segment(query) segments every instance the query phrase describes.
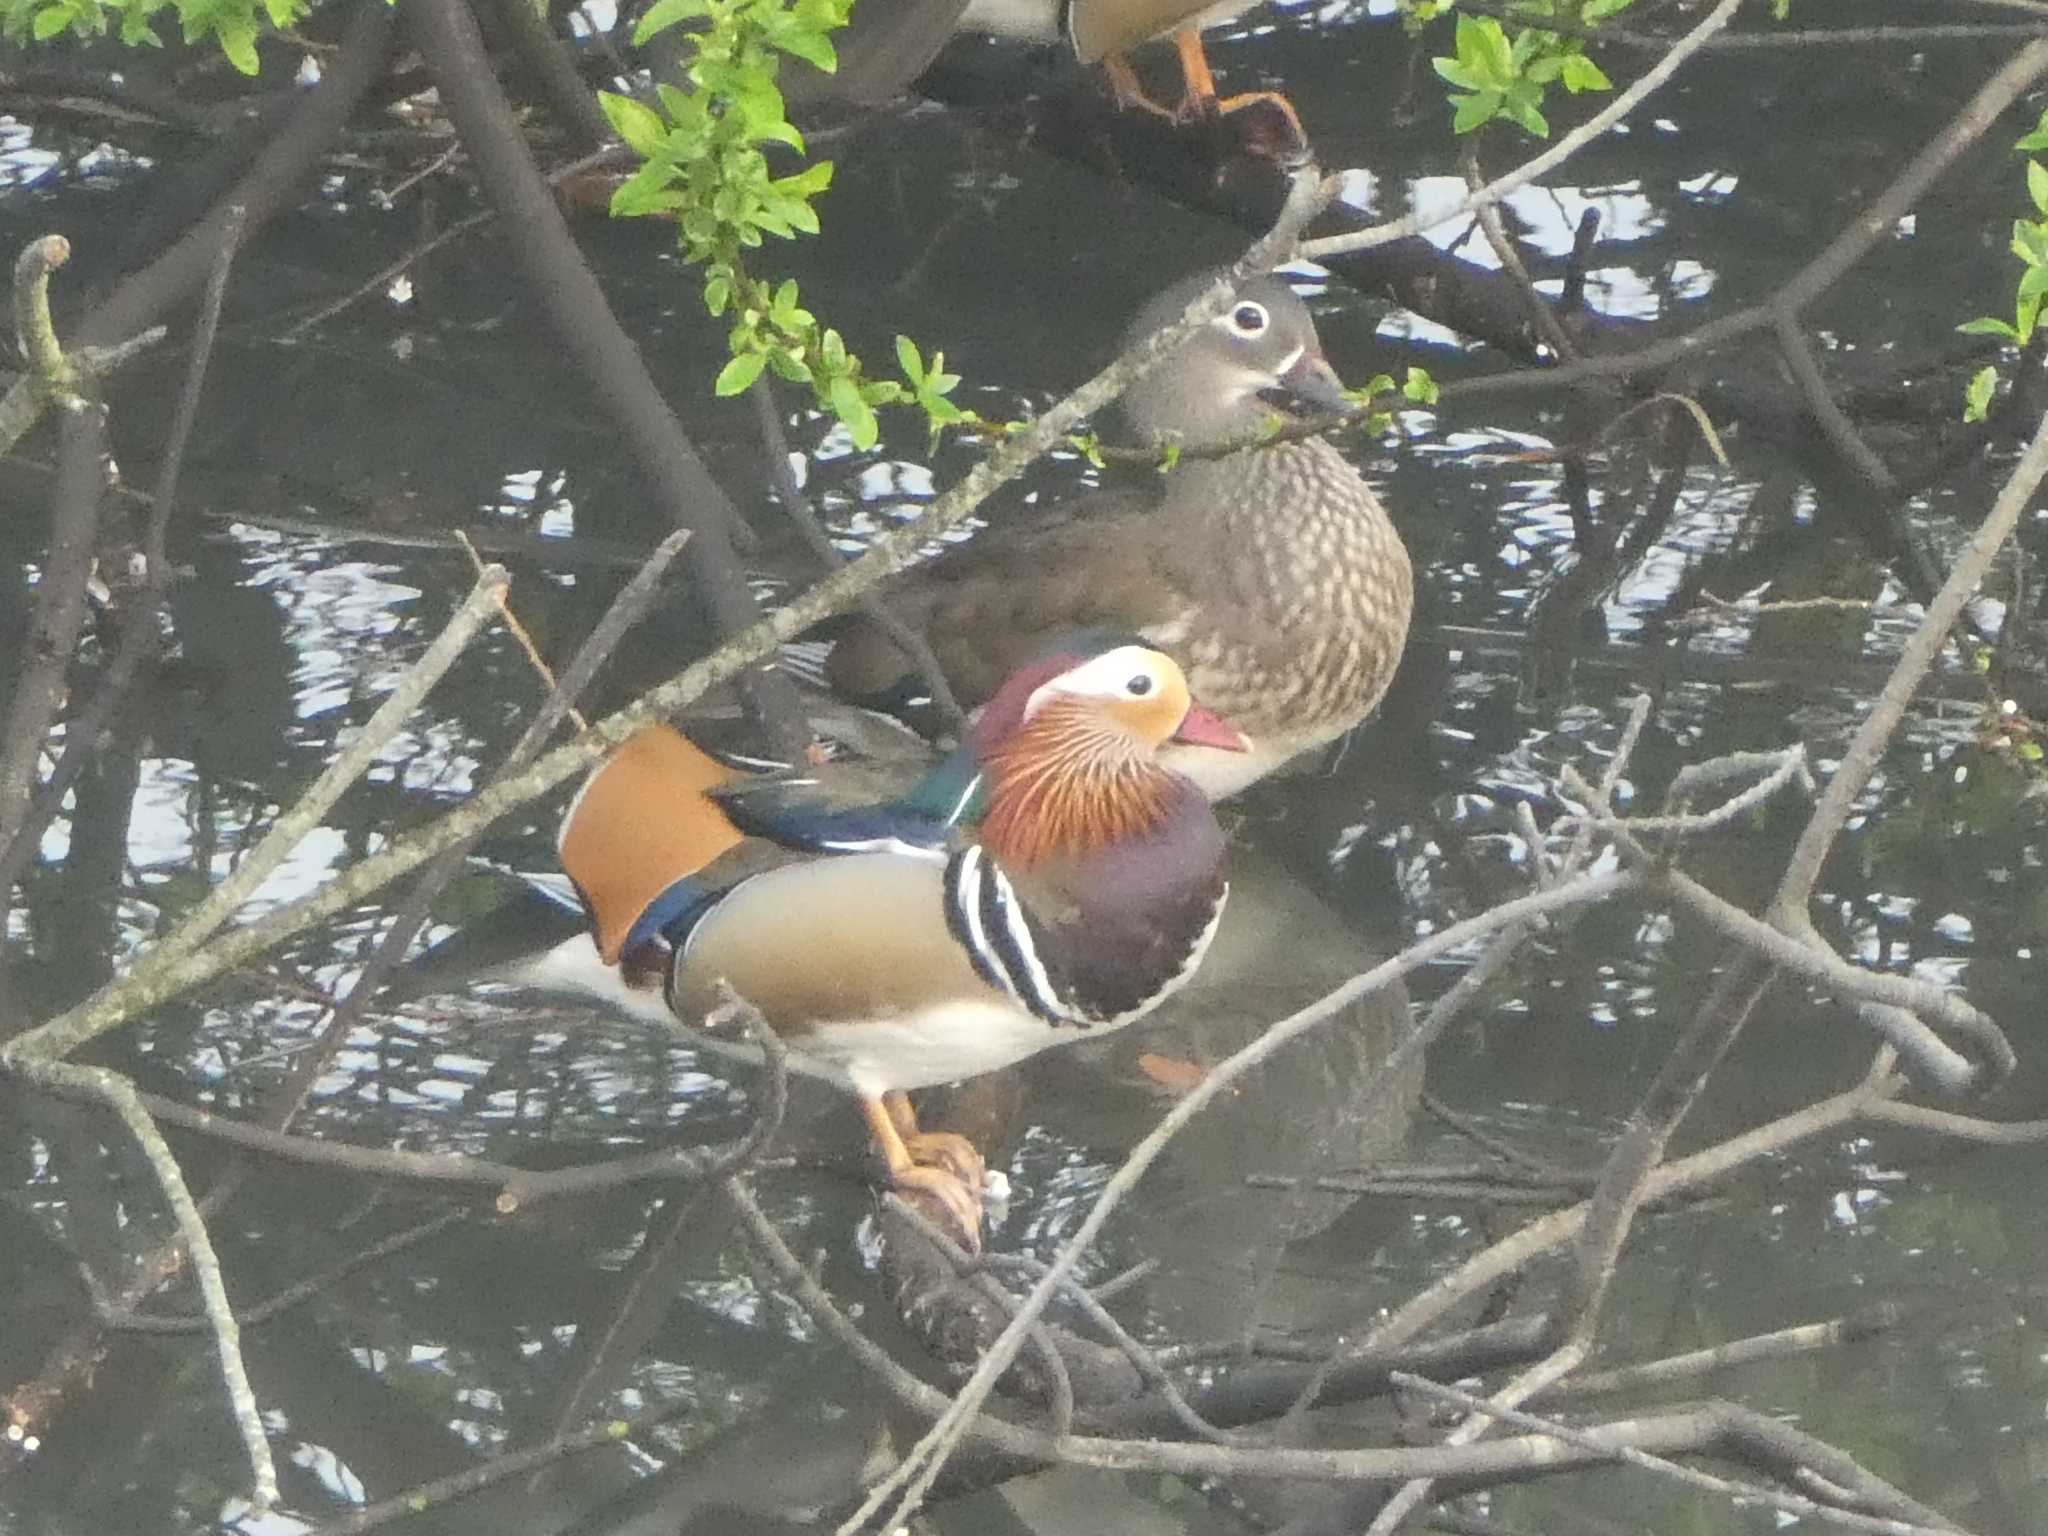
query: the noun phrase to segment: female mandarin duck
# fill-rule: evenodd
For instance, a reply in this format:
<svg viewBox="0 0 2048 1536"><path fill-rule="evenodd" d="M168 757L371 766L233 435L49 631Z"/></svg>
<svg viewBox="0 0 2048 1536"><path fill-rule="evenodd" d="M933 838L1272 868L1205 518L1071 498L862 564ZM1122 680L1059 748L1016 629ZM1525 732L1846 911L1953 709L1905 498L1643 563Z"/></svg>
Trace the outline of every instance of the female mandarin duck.
<svg viewBox="0 0 2048 1536"><path fill-rule="evenodd" d="M1129 425L1150 445L1180 444L1178 465L1135 489L1105 489L1043 514L995 524L908 575L884 594L894 612L925 634L956 695L969 706L991 697L1004 674L1053 635L1100 625L1132 633L1177 659L1195 695L1251 741L1245 754L1168 755L1214 799L1233 794L1296 756L1333 740L1363 720L1383 696L1399 661L1412 613L1413 581L1408 554L1378 499L1343 455L1321 438L1259 443L1275 416L1285 423L1351 409L1323 355L1308 310L1284 283L1264 277L1242 285L1235 303L1131 386L1121 404ZM828 683L854 701L890 705L916 690L915 670L879 629L843 620L824 668ZM1209 272L1170 289L1142 312L1129 334L1142 337L1174 318L1217 277Z"/></svg>
<svg viewBox="0 0 2048 1536"><path fill-rule="evenodd" d="M964 745L901 802L847 810L792 794L792 781L749 776L723 766L667 726L642 731L593 772L569 810L559 839L562 864L582 899L591 930L555 973L638 1014L702 1025L727 985L759 1010L787 1045L792 1065L855 1092L895 1186L933 1196L971 1246L979 1241L980 1156L961 1137L918 1133L904 1091L994 1070L1048 1047L1116 1028L1141 1016L1188 981L1214 933L1226 899L1222 832L1195 785L1157 761L1162 744L1239 751L1244 740L1191 699L1181 672L1167 656L1121 639L1076 644L1022 669L997 690ZM574 980L594 941L604 977Z"/></svg>

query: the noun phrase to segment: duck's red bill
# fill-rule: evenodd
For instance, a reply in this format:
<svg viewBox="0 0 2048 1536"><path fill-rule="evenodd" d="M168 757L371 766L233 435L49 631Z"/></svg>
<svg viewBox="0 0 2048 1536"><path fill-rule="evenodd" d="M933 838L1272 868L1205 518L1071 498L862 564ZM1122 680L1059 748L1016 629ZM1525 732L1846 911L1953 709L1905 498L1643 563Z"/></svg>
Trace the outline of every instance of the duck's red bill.
<svg viewBox="0 0 2048 1536"><path fill-rule="evenodd" d="M1200 704L1192 704L1171 739L1177 743L1239 752L1248 751L1251 744L1248 738Z"/></svg>

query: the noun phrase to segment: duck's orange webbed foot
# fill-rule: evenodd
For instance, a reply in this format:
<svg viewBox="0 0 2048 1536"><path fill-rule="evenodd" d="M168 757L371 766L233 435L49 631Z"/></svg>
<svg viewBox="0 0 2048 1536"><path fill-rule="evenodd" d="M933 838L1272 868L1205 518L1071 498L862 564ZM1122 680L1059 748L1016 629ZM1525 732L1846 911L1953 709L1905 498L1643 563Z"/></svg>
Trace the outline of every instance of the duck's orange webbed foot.
<svg viewBox="0 0 2048 1536"><path fill-rule="evenodd" d="M889 1175L892 1189L947 1234L969 1255L981 1253L982 1199L979 1184L971 1187L958 1180L948 1169L930 1165L912 1165Z"/></svg>
<svg viewBox="0 0 2048 1536"><path fill-rule="evenodd" d="M951 1132L918 1132L904 1138L904 1143L913 1164L942 1169L970 1189L979 1192L984 1188L986 1180L985 1160L967 1137Z"/></svg>
<svg viewBox="0 0 2048 1536"><path fill-rule="evenodd" d="M985 1164L977 1149L965 1137L949 1132L920 1132L906 1095L896 1091L877 1099L862 1097L860 1103L886 1167L890 1184L922 1213L944 1228L968 1253L979 1253Z"/></svg>
<svg viewBox="0 0 2048 1536"><path fill-rule="evenodd" d="M1103 68L1118 108L1141 110L1169 120L1179 120L1177 111L1158 102L1147 92L1132 66L1122 53L1104 56Z"/></svg>
<svg viewBox="0 0 2048 1536"><path fill-rule="evenodd" d="M1182 99L1171 115L1177 123L1195 125L1241 114L1233 124L1243 149L1286 164L1306 159L1310 152L1309 140L1293 105L1283 94L1271 91L1245 92L1225 98L1219 97L1198 30L1188 28L1175 36L1184 85Z"/></svg>

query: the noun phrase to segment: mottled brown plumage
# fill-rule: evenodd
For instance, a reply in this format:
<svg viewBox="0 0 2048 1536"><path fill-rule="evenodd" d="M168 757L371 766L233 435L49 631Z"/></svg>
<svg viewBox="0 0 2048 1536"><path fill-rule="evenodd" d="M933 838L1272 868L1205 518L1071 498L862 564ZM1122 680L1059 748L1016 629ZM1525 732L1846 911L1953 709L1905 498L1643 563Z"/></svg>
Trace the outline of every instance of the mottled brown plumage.
<svg viewBox="0 0 2048 1536"><path fill-rule="evenodd" d="M887 592L891 608L925 634L957 695L970 705L986 700L1009 672L1060 634L1094 627L1132 632L1176 658L1196 696L1254 741L1251 753L1170 755L1167 759L1220 799L1362 721L1383 696L1400 658L1412 611L1412 568L1398 533L1355 467L1329 442L1311 439L1241 449L1218 458L1184 457L1172 471L996 525L910 574ZM1191 454L1249 439L1288 390L1325 410L1337 396L1305 307L1278 281L1261 280L1240 294L1271 316L1265 331L1248 338L1229 329L1230 312L1133 386L1123 408L1139 433L1155 441L1174 435ZM878 630L857 623L838 641L826 665L833 686L854 699L884 697L909 676L906 659ZM1132 329L1141 334L1183 308L1208 275L1165 294Z"/></svg>

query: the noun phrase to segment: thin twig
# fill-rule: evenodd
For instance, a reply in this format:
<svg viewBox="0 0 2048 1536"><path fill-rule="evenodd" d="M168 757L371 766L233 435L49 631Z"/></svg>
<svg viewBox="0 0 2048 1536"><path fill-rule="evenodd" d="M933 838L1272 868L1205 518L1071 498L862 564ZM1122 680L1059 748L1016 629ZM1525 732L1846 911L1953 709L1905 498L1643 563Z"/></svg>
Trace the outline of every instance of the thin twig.
<svg viewBox="0 0 2048 1536"><path fill-rule="evenodd" d="M386 266L337 299L322 306L302 318L279 336L278 341L288 344L299 341L309 331L394 281L436 250L497 219L497 209L490 208L457 221ZM554 185L615 158L619 151L609 148L583 156L547 174L548 184Z"/></svg>
<svg viewBox="0 0 2048 1536"><path fill-rule="evenodd" d="M1549 891L1507 902L1481 915L1447 927L1268 1028L1260 1036L1217 1065L1132 1150L1039 1283L932 1430L840 1529L841 1536L852 1536L884 1502L903 1490L894 1519L882 1522L890 1530L901 1521L901 1511L920 1498L997 1380L1013 1361L1029 1327L1096 1238L1111 1215L1174 1136L1219 1093L1264 1059L1353 1003L1442 954L1526 918L1609 899L1636 885L1629 874L1603 874Z"/></svg>
<svg viewBox="0 0 2048 1536"><path fill-rule="evenodd" d="M1545 1417L1497 1405L1457 1389L1405 1372L1394 1372L1394 1379L1401 1387L1525 1429L1542 1433L1689 1486L1744 1501L1753 1500L1788 1514L1885 1536L1954 1536L1959 1527L1945 1523L1939 1526L1868 1516L1752 1484L1734 1482L1704 1474L1662 1457L1619 1443L1599 1431L1576 1428Z"/></svg>
<svg viewBox="0 0 2048 1536"><path fill-rule="evenodd" d="M447 1210L350 1253L318 1272L277 1291L263 1301L240 1309L239 1322L244 1329L259 1326L317 1295L351 1273L404 1250L468 1218L470 1212L461 1208ZM101 1319L111 1330L175 1334L203 1331L211 1325L203 1315L170 1315L139 1312L120 1306L96 1289L93 1301Z"/></svg>
<svg viewBox="0 0 2048 1536"><path fill-rule="evenodd" d="M478 1466L412 1487L390 1497L366 1505L343 1518L307 1529L304 1536L356 1536L396 1520L409 1519L422 1512L549 1465L581 1451L614 1445L634 1435L649 1432L699 1411L696 1402L690 1400L636 1422L614 1421L555 1436L529 1449L500 1453Z"/></svg>
<svg viewBox="0 0 2048 1536"><path fill-rule="evenodd" d="M142 954L118 985L142 990L172 974L241 907L323 819L330 808L397 735L421 701L464 650L495 609L500 589L509 581L502 567L490 566L432 644L408 670L358 734L251 852L170 934ZM0 1046L0 1069L31 1056L62 1057L99 1031L82 1027L78 1009Z"/></svg>
<svg viewBox="0 0 2048 1536"><path fill-rule="evenodd" d="M771 374L763 371L750 390L776 498L823 570L830 572L844 563L844 558L824 532L793 471L789 446L781 421ZM900 618L882 597L871 593L861 596L858 605L862 613L914 667L947 731L957 737L964 736L968 724L966 713L953 693L938 660L924 636Z"/></svg>
<svg viewBox="0 0 2048 1536"><path fill-rule="evenodd" d="M166 540L182 466L217 333L219 319L242 227L239 208L231 208L223 227L223 241L202 300L185 377L159 472L143 541L145 579L140 589L130 595L116 654L86 710L67 724L64 750L44 783L37 789L11 842L0 839L0 894L8 891L34 858L44 831L60 810L64 799L88 763L94 760L116 709L124 702L145 657L160 645L158 621L171 576Z"/></svg>
<svg viewBox="0 0 2048 1536"><path fill-rule="evenodd" d="M1538 335L1551 352L1551 360L1567 362L1577 357L1578 350L1565 332L1556 312L1537 290L1526 267L1506 231L1496 203L1489 201L1478 204L1474 210L1480 227L1500 264L1513 280ZM1478 138L1467 138L1460 159L1468 191L1476 193L1486 185L1478 157Z"/></svg>
<svg viewBox="0 0 2048 1536"><path fill-rule="evenodd" d="M265 1431L240 1350L238 1325L227 1295L217 1252L172 1152L127 1079L114 1071L26 1054L9 1062L10 1070L28 1084L53 1094L105 1105L123 1123L155 1177L183 1243L212 1335L232 1420L236 1426L251 1473L250 1499L252 1513L261 1516L277 1501L278 1482Z"/></svg>
<svg viewBox="0 0 2048 1536"><path fill-rule="evenodd" d="M1313 261L1373 248L1449 222L1484 204L1499 201L1551 171L1613 127L1662 86L1701 48L1732 21L1743 0L1720 0L1712 11L1672 46L1662 59L1603 109L1538 156L1453 203L1348 234L1303 242L1296 254Z"/></svg>
<svg viewBox="0 0 2048 1536"><path fill-rule="evenodd" d="M1897 1328L1902 1319L1898 1306L1881 1304L1851 1316L1755 1335L1704 1349L1572 1378L1543 1396L1573 1398L1690 1381L1697 1377L1754 1363L1830 1349L1884 1335Z"/></svg>

